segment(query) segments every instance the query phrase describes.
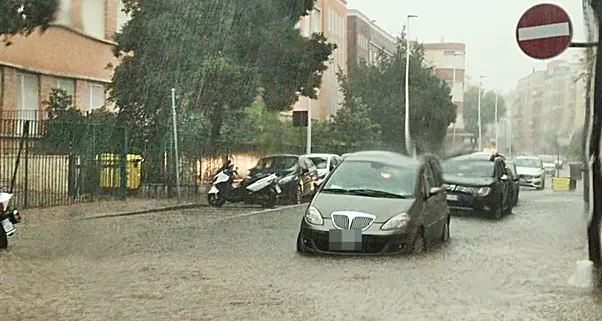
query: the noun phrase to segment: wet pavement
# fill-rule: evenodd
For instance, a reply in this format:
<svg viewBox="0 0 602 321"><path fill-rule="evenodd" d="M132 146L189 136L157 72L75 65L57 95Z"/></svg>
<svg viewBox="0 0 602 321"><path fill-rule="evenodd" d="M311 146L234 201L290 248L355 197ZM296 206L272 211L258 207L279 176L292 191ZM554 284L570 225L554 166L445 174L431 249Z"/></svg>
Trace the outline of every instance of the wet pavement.
<svg viewBox="0 0 602 321"><path fill-rule="evenodd" d="M545 191L521 190L521 199L513 214L498 222L470 217L453 217L451 226L452 238L450 243L416 257L350 258L321 258L300 256L295 253L295 240L304 207L299 206L269 211L230 206L220 210L205 208L121 218L23 225L10 250L0 254L0 320L274 320L346 320L374 321L379 320L521 320L602 320L602 297L570 287L567 282L574 269L576 261L587 257L581 193L555 193L550 190Z"/></svg>

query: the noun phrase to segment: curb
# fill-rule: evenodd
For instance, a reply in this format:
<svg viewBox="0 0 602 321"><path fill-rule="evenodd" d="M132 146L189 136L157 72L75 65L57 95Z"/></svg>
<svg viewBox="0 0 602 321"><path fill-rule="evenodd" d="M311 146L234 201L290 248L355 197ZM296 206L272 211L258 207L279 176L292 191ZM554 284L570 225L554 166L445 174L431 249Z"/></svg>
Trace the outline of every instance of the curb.
<svg viewBox="0 0 602 321"><path fill-rule="evenodd" d="M87 217L79 220L87 220L107 218L123 217L154 213L176 210L186 209L190 209L204 207L208 207L208 205L204 203L189 203L187 204L183 204L161 207L148 209L135 211L124 212L109 214L104 214L93 216Z"/></svg>

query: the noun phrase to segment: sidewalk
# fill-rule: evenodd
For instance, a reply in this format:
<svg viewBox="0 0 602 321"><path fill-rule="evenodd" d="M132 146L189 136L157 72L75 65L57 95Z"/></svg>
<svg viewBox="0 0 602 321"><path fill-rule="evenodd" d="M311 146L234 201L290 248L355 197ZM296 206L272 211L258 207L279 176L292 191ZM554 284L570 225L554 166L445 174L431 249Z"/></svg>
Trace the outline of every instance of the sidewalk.
<svg viewBox="0 0 602 321"><path fill-rule="evenodd" d="M96 201L44 208L34 208L22 210L22 214L23 222L31 224L37 224L50 221L78 219L84 219L102 216L123 216L174 209L192 207L201 207L207 204L206 198L201 195L196 199L187 199L179 202L175 199L152 199L130 198L124 201L120 200L116 200Z"/></svg>

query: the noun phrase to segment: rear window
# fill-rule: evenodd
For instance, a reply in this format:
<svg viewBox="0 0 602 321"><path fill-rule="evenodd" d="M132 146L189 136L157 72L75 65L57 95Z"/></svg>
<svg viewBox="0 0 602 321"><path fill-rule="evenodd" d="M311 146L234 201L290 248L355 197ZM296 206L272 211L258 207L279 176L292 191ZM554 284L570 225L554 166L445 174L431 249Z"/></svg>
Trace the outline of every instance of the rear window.
<svg viewBox="0 0 602 321"><path fill-rule="evenodd" d="M444 174L459 176L470 177L494 177L494 162L486 161L465 161L452 161L444 162L442 168Z"/></svg>
<svg viewBox="0 0 602 321"><path fill-rule="evenodd" d="M298 161L298 158L293 156L272 156L270 157L266 157L259 160L255 168L261 170L266 169L270 169L283 170L291 168L297 165Z"/></svg>

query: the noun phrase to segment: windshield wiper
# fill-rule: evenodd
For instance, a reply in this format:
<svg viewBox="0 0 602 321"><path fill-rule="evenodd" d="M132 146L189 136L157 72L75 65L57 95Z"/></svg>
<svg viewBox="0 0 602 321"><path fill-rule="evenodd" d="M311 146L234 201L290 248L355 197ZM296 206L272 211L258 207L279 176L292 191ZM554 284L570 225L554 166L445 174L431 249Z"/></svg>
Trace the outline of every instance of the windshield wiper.
<svg viewBox="0 0 602 321"><path fill-rule="evenodd" d="M325 188L321 191L324 192L326 192L338 194L348 194L349 192L349 190L340 188Z"/></svg>
<svg viewBox="0 0 602 321"><path fill-rule="evenodd" d="M350 189L352 190L348 190L348 193L356 195L374 197L378 197L397 198L408 198L411 196L397 194L384 191L368 189Z"/></svg>

